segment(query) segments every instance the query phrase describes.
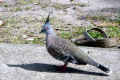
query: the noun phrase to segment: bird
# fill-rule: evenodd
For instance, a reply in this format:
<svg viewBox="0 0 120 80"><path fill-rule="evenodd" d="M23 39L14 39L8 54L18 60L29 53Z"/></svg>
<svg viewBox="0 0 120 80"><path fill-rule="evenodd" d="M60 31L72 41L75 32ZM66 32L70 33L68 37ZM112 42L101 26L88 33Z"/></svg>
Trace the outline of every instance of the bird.
<svg viewBox="0 0 120 80"><path fill-rule="evenodd" d="M53 28L50 23L50 18L49 20L50 13L49 13L45 22L45 23L42 28L40 32L39 33L39 34L44 33L46 34L46 48L48 52L52 57L56 59L64 62L64 65L60 66L60 70L61 68L60 72L62 72L66 70L67 68L68 63L71 63L79 65L86 65L88 64L96 67L100 69L105 72L106 72L106 74L110 75L112 72L113 71L95 61L91 58L89 57L87 53L86 53L82 50L80 49L75 45L68 40L66 39L64 39L56 35Z"/></svg>

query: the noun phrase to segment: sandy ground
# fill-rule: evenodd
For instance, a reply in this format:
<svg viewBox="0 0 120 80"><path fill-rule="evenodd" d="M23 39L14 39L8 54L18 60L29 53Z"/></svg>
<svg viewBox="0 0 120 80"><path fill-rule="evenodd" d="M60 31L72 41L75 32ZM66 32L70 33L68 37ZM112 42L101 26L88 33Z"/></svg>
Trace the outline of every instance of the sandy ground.
<svg viewBox="0 0 120 80"><path fill-rule="evenodd" d="M120 54L119 56L120 50L118 49L114 49L108 48L110 49L99 48L81 47L80 48L86 52L90 54L87 54L94 59L94 60L111 69L113 72L110 76L106 76L105 73L98 69L92 66L88 65L84 65L79 66L74 64L69 64L68 67L67 71L63 72L65 73L60 73L57 71L56 70L56 66L61 65L64 63L51 57L47 52L45 48L45 46L28 44L0 44L0 80L64 80L86 80L120 80Z"/></svg>

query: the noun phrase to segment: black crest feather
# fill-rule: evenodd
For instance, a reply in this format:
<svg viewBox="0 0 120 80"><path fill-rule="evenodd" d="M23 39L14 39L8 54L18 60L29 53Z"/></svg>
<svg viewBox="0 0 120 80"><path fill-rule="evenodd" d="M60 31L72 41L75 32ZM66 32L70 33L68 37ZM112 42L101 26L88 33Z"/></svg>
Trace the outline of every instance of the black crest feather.
<svg viewBox="0 0 120 80"><path fill-rule="evenodd" d="M45 23L49 22L49 19L50 13L49 13Z"/></svg>

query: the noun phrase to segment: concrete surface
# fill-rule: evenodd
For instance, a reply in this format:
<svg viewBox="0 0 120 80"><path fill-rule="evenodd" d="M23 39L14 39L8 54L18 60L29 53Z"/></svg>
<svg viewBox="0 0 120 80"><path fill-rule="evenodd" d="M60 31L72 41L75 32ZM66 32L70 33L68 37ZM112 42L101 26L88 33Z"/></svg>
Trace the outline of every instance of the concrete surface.
<svg viewBox="0 0 120 80"><path fill-rule="evenodd" d="M93 59L107 67L108 67L113 70L113 74L109 75L111 76L106 76L102 71L92 66L88 65L83 65L79 66L74 64L69 64L68 67L67 71L63 73L58 73L60 72L56 71L56 67L57 65L61 65L64 63L51 57L47 52L45 46L29 44L9 44L3 43L1 44L0 45L0 80L120 80L120 49L116 49L108 48L110 49L99 48L83 47L79 47L83 50L88 53L89 53L89 56L93 58Z"/></svg>

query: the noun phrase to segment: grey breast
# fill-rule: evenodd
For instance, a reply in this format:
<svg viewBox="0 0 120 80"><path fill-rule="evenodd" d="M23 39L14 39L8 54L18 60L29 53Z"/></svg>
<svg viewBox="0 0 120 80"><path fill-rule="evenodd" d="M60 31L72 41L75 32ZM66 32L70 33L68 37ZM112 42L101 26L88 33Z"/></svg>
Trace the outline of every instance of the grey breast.
<svg viewBox="0 0 120 80"><path fill-rule="evenodd" d="M49 49L47 49L51 56L59 60L63 60L67 58L68 56L66 55L69 55L69 49L71 49L67 46L62 44L64 43L58 42L53 42L55 43L51 43L48 48Z"/></svg>

